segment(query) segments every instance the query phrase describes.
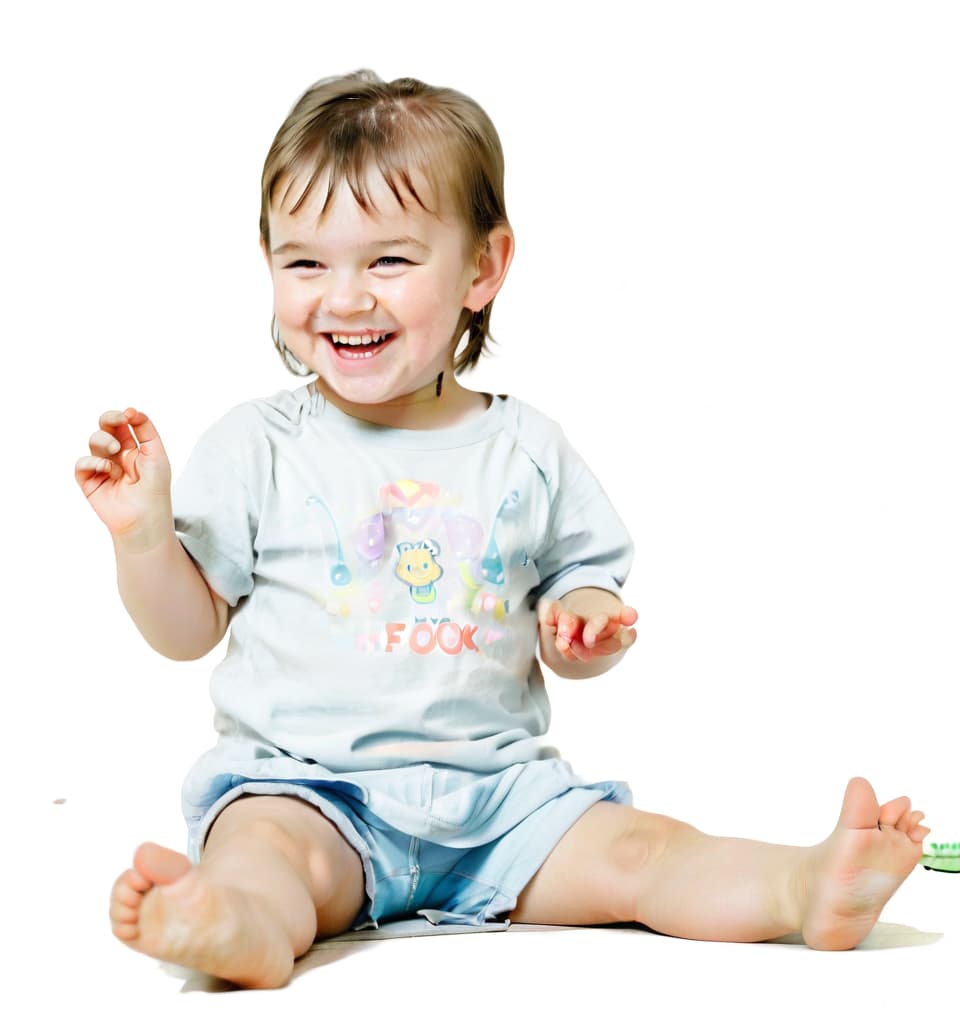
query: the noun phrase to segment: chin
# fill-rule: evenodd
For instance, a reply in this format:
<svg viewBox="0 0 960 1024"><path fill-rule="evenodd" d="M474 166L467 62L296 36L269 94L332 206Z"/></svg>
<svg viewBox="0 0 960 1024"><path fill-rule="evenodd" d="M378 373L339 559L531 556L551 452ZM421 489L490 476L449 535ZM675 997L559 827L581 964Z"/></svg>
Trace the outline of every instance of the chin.
<svg viewBox="0 0 960 1024"><path fill-rule="evenodd" d="M360 405L372 405L381 404L390 400L396 396L396 389L386 388L373 382L340 379L335 375L326 375L321 372L317 375L326 387L344 400Z"/></svg>

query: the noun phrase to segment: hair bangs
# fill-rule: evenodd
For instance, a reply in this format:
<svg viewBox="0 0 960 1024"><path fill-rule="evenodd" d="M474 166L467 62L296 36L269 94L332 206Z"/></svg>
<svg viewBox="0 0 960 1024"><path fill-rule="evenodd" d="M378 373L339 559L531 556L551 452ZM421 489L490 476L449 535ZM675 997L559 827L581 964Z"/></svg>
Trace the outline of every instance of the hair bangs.
<svg viewBox="0 0 960 1024"><path fill-rule="evenodd" d="M449 182L440 183L434 174L431 162L418 152L421 148L404 141L394 147L377 149L366 140L361 140L348 151L326 151L317 146L313 153L302 157L299 168L291 171L288 183L278 207L295 216L311 197L321 180L326 178L326 192L320 210L320 218L324 216L337 189L342 184L346 184L356 202L366 214L379 212L370 184L372 173L380 176L402 209L407 210L412 202L428 213L439 217L442 205L439 198L449 186ZM296 189L298 193L291 203L290 196Z"/></svg>

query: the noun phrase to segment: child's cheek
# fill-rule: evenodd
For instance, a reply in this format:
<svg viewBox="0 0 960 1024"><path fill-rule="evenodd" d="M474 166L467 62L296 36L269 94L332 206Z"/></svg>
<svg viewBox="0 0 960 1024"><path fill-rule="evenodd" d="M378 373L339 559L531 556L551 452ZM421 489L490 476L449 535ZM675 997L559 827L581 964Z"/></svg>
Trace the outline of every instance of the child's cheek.
<svg viewBox="0 0 960 1024"><path fill-rule="evenodd" d="M313 322L319 311L320 298L318 289L305 280L296 280L276 284L274 298L277 317L281 322L299 329L315 330Z"/></svg>

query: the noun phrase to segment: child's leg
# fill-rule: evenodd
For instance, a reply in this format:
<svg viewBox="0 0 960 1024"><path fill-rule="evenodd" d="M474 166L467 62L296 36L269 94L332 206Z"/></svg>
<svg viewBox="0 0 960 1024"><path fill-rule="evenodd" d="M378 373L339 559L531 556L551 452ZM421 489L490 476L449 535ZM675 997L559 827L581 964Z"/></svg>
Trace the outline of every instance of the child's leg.
<svg viewBox="0 0 960 1024"><path fill-rule="evenodd" d="M293 797L254 796L240 798L227 806L211 828L200 864L194 867L184 855L154 844L143 844L135 854L133 867L117 878L110 901L114 934L128 945L158 959L190 967L251 987L283 986L292 972L294 959L309 948L318 934L337 934L350 926L364 903L364 885L360 859L336 828L312 806Z"/></svg>
<svg viewBox="0 0 960 1024"><path fill-rule="evenodd" d="M568 832L520 896L516 910L509 913L511 922L583 924L637 921L666 934L705 940L758 941L801 931L807 944L822 949L851 949L870 932L883 906L918 862L927 828L918 825L923 813L912 811L905 796L880 806L868 782L856 778L848 784L837 829L821 844L807 848L781 846L746 840L710 836L673 819L607 803L596 804Z"/></svg>

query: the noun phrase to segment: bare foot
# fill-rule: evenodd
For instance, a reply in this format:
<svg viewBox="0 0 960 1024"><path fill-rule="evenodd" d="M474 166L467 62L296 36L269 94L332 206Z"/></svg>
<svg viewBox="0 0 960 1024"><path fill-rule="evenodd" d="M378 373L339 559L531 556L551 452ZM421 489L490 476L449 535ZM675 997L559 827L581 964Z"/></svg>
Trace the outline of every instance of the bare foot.
<svg viewBox="0 0 960 1024"><path fill-rule="evenodd" d="M813 849L802 879L802 934L807 946L824 950L852 949L869 933L889 899L918 862L922 854L922 840L931 830L918 824L924 816L922 812L912 811L909 798L901 797L880 806L871 785L864 778L854 778L848 783L837 827L827 840Z"/></svg>
<svg viewBox="0 0 960 1024"><path fill-rule="evenodd" d="M289 940L267 910L253 894L211 883L182 853L148 842L136 850L133 866L118 878L111 893L110 916L114 934L129 947L157 959L193 968L247 987L267 988L284 986L292 973L294 957Z"/></svg>

